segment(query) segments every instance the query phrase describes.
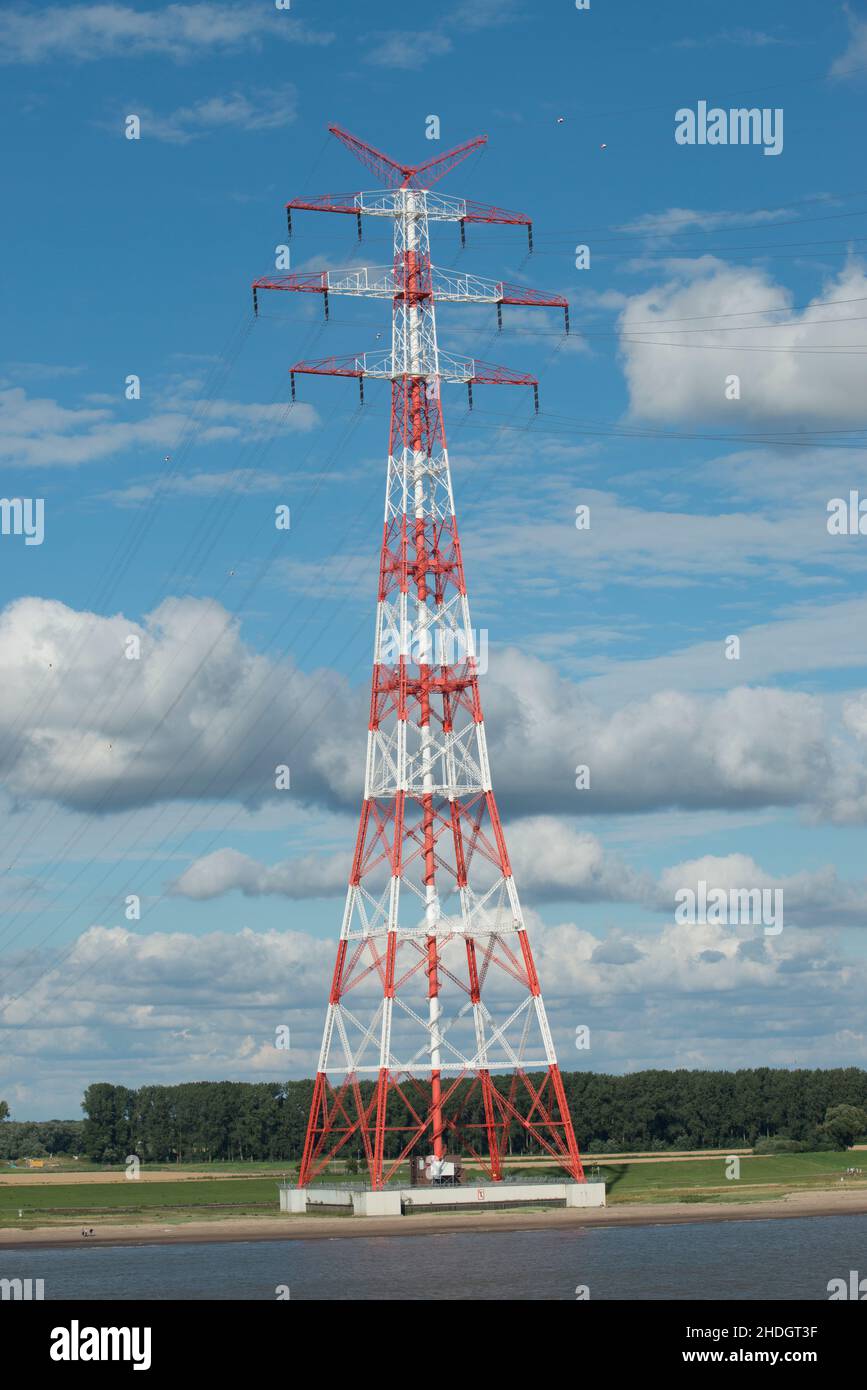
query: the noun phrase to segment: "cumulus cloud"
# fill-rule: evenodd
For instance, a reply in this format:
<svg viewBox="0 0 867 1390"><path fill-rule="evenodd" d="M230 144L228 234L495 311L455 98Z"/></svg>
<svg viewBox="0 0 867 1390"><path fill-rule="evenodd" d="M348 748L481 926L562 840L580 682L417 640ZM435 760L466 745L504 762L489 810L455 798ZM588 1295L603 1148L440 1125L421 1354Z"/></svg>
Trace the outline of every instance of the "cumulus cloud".
<svg viewBox="0 0 867 1390"><path fill-rule="evenodd" d="M290 766L292 799L335 809L356 809L361 792L367 704L363 685L353 689L332 669L304 672L257 652L244 641L237 621L215 600L167 599L139 623L124 617L80 613L58 602L29 597L12 603L0 614L0 679L8 693L0 713L0 776L18 799L47 799L78 810L111 811L175 800L233 800L251 805L287 793L275 790L275 766ZM508 649L493 660L483 690L495 787L505 818L655 810L800 805L832 818L856 819L867 811L862 705L854 697L848 708L849 729L833 723L820 697L780 689L742 686L713 697L664 688L613 708L536 658ZM563 847L544 822L527 830L526 868L531 881L535 856L562 847L583 869L562 881L573 892L590 883L598 894L608 872L591 841L571 840ZM590 789L575 788L575 768L590 767ZM125 659L129 637L140 640L141 659Z"/></svg>
<svg viewBox="0 0 867 1390"><path fill-rule="evenodd" d="M750 855L736 853L723 856L707 855L668 867L661 875L654 892L655 904L661 911L673 912L676 894L683 888L696 892L701 881L709 888L723 891L765 889L780 892L785 923L804 929L867 925L867 880L851 881L841 880L833 864L786 875L775 875L758 865Z"/></svg>
<svg viewBox="0 0 867 1390"><path fill-rule="evenodd" d="M510 858L521 896L527 901L559 900L594 901L605 900L634 901L649 893L649 884L618 859L606 853L599 839L554 817L542 816L518 820L508 832ZM290 899L341 896L346 890L351 859L349 852L325 856L307 855L267 865L229 847L194 860L172 885L174 894L195 899L209 899L237 890L249 897L277 894Z"/></svg>
<svg viewBox="0 0 867 1390"><path fill-rule="evenodd" d="M744 421L841 425L861 422L859 345L864 334L857 304L841 302L867 299L867 272L854 258L836 277L829 277L806 308L793 310L794 296L766 271L754 267L731 266L711 256L669 264L669 279L629 298L619 317L620 348L633 418L661 421L736 418L742 428ZM740 399L735 403L724 398L725 380L732 375L740 377Z"/></svg>
<svg viewBox="0 0 867 1390"><path fill-rule="evenodd" d="M0 990L0 1084L26 1075L35 1092L33 1099L55 1115L55 1097L70 1115L76 1114L82 1091L97 1075L136 1084L189 1080L191 1076L251 1080L311 1074L315 1069L328 979L333 968L334 946L299 932L212 932L198 938L179 933L136 934L120 927L93 926L63 951L30 952L22 961L3 960L5 989ZM55 1031L44 1027L45 1016L55 1017L63 1013L63 1048L58 1048ZM277 1028L290 1027L291 1051L274 1049Z"/></svg>
<svg viewBox="0 0 867 1390"><path fill-rule="evenodd" d="M176 895L198 900L212 899L237 889L246 896L278 895L293 899L336 896L346 892L351 860L350 853L338 853L332 856L308 855L268 866L231 848L219 850L193 861L171 887Z"/></svg>
<svg viewBox="0 0 867 1390"><path fill-rule="evenodd" d="M656 879L646 871L640 873L604 847L598 836L578 830L563 819L539 816L518 820L506 828L511 862L519 892L525 904L548 902L627 902L673 918L680 891L688 889L695 893L703 881L708 891L776 891L783 896L768 903L781 902L783 925L808 930L867 926L867 880L843 881L833 865L781 875L767 871L748 854L706 855L669 866ZM269 865L228 847L193 860L171 886L174 895L204 901L237 891L250 898L274 895L294 900L345 895L351 856L347 851L329 855L308 854ZM592 960L612 964L632 963L643 955L640 947L616 934L594 948Z"/></svg>
<svg viewBox="0 0 867 1390"><path fill-rule="evenodd" d="M219 1077L250 1079L310 1075L315 1067L335 946L300 932L139 933L99 925L82 934L62 960L48 952L34 954L14 973L13 987L0 997L0 1078L5 1086L26 1073L47 1113L76 1113L82 1089L97 1076L130 1085ZM577 1025L589 1026L593 1070L628 1070L638 1066L840 1065L867 1061L867 1036L863 1025L864 966L842 960L832 934L803 932L758 940L724 927L667 923L650 932L622 931L606 943L568 922L548 927L530 913L528 923L562 1067L588 1066L588 1054L572 1047ZM275 1029L289 1025L292 1048L275 1056ZM356 1011L376 1007L377 981L356 1000ZM60 1013L64 1022L64 1048L43 1021ZM504 1007L507 995L495 996L494 1007Z"/></svg>
<svg viewBox="0 0 867 1390"><path fill-rule="evenodd" d="M310 729L327 708L340 725L353 704L344 679L329 671L305 673L258 655L243 643L235 620L218 604L209 600L166 599L141 625L119 615L109 618L75 611L58 602L24 598L6 608L0 616L0 680L9 692L0 717L0 773L13 796L52 800L76 809L103 812L179 799L219 800L228 797L254 804L276 794L275 767L288 764L292 791L304 798L334 803L334 772L324 728L311 738ZM351 762L355 794L361 784L362 748L355 747ZM126 659L128 638L140 640L140 659Z"/></svg>
<svg viewBox="0 0 867 1390"><path fill-rule="evenodd" d="M492 763L498 796L527 814L550 810L577 813L581 797L591 811L638 811L667 806L738 807L815 801L830 774L832 760L821 701L813 697L783 690L742 687L708 699L673 689L656 691L647 698L631 700L613 711L588 699L581 686L558 675L549 665L509 651L499 661L484 694L492 735ZM574 770L580 764L590 768L590 790L576 790Z"/></svg>

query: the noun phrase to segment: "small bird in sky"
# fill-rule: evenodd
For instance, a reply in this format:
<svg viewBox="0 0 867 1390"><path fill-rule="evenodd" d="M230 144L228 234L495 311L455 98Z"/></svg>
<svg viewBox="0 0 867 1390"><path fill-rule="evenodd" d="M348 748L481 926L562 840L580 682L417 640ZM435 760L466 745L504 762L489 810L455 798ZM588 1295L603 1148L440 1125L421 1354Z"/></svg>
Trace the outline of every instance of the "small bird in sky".
<svg viewBox="0 0 867 1390"><path fill-rule="evenodd" d="M565 123L566 117L561 115L556 118L557 125Z"/></svg>

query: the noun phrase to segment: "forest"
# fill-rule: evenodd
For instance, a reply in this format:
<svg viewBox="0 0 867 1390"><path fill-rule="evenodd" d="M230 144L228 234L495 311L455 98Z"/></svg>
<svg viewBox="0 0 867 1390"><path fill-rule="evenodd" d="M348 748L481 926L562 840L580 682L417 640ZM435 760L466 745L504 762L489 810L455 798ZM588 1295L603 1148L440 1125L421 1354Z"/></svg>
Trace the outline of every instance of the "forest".
<svg viewBox="0 0 867 1390"><path fill-rule="evenodd" d="M586 1152L605 1153L777 1145L810 1149L842 1147L863 1135L867 1109L867 1071L861 1069L793 1070L761 1068L734 1071L648 1070L620 1076L580 1071L562 1073L579 1147ZM0 1125L0 1160L76 1153L102 1163L121 1163L132 1153L146 1162L289 1161L300 1158L313 1085L311 1080L257 1083L208 1081L133 1089L108 1083L90 1084L82 1100L83 1120L15 1121L6 1117ZM477 1089L464 1099L463 1120L468 1126L482 1123L481 1100ZM533 1151L517 1123L508 1137L507 1150L517 1156ZM399 1103L391 1102L388 1119L391 1124L403 1120ZM346 1147L346 1157L361 1157L351 1141ZM372 1082L360 1085L366 1100L372 1093ZM389 1136L390 1148L397 1153L398 1136ZM0 1117L9 1110L0 1100Z"/></svg>
<svg viewBox="0 0 867 1390"><path fill-rule="evenodd" d="M648 1070L622 1075L565 1071L563 1080L580 1149L589 1152L659 1151L777 1144L811 1149L840 1147L862 1135L867 1105L867 1071L861 1069L793 1070L759 1068L734 1071ZM77 1152L97 1162L120 1163L133 1153L146 1162L274 1161L300 1158L313 1085L311 1080L257 1083L208 1081L134 1089L103 1082L89 1085L82 1100L83 1121L16 1122L8 1118L0 1124L0 1160ZM477 1088L464 1099L463 1120L468 1126L482 1123L481 1100ZM508 1137L507 1150L515 1156L532 1151L516 1123ZM389 1123L401 1122L400 1103L390 1103ZM370 1098L373 1083L361 1083L362 1096ZM361 1157L351 1141L346 1147L347 1157ZM388 1139L394 1152L399 1141L395 1134Z"/></svg>

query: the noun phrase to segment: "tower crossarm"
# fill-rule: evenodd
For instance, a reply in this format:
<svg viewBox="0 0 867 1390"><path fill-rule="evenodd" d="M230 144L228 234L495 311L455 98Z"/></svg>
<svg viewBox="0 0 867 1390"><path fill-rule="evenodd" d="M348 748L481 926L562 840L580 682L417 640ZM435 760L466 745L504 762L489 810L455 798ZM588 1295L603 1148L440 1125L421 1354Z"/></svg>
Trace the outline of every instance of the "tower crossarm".
<svg viewBox="0 0 867 1390"><path fill-rule="evenodd" d="M472 359L473 375L467 379L468 401L471 410L473 406L473 385L510 385L531 387L533 391L535 413L539 413L539 392L538 379L530 374L516 372L508 368Z"/></svg>
<svg viewBox="0 0 867 1390"><path fill-rule="evenodd" d="M296 384L295 379L297 374L324 375L358 379L360 402L364 404L364 388L363 381L365 377L375 377L388 380L392 376L391 367L392 356L389 351L374 353L365 353L340 357L334 356L322 359L296 362L290 369L290 389L292 402L296 401Z"/></svg>
<svg viewBox="0 0 867 1390"><path fill-rule="evenodd" d="M355 215L358 241L362 240L362 230L361 215L364 210L359 201L363 196L359 193L337 194L326 193L309 199L301 198L291 200L286 205L287 229L289 237L293 237L293 212L298 210L328 212L349 215Z"/></svg>
<svg viewBox="0 0 867 1390"><path fill-rule="evenodd" d="M329 315L329 296L333 294L398 301L408 298L418 301L425 299L446 303L493 303L498 307L498 325L502 327L501 305L562 308L564 315L565 333L569 333L569 305L565 297L468 273L429 266L429 278L421 278L410 288L401 267L385 266L335 271L305 272L289 272L260 277L252 284L254 312L258 314L258 294L262 289L323 294L326 319Z"/></svg>
<svg viewBox="0 0 867 1390"><path fill-rule="evenodd" d="M527 227L528 250L531 254L534 249L532 220L524 214L469 200L463 200L466 210L459 219L462 246L466 246L465 226L466 222L485 224L501 224Z"/></svg>
<svg viewBox="0 0 867 1390"><path fill-rule="evenodd" d="M464 272L460 272L431 267L431 283L433 298L438 302L472 302L497 304L498 326L502 328L502 304L532 307L551 307L562 308L564 315L564 331L569 334L569 304L565 297Z"/></svg>
<svg viewBox="0 0 867 1390"><path fill-rule="evenodd" d="M308 211L318 211L345 214L353 214L359 210L359 201L364 195L358 192L350 193L327 193L311 198L297 198L286 203L287 212L303 210Z"/></svg>
<svg viewBox="0 0 867 1390"><path fill-rule="evenodd" d="M254 314L258 314L258 293L263 290L275 290L304 293L315 293L323 295L325 316L329 318L329 295L336 294L373 298L394 299L397 289L394 266L367 267L342 271L292 272L263 276L254 281L252 285Z"/></svg>
<svg viewBox="0 0 867 1390"><path fill-rule="evenodd" d="M327 193L309 198L296 198L286 203L287 229L290 237L294 235L293 213L299 211L326 212L356 216L358 241L362 241L362 216L395 218L401 216L405 205L400 189L386 189L349 193ZM423 193L426 217L431 221L456 222L460 226L462 246L466 244L465 223L526 226L528 234L529 252L533 251L533 221L525 214L467 199L441 194L425 189Z"/></svg>
<svg viewBox="0 0 867 1390"><path fill-rule="evenodd" d="M393 355L390 351L374 351L354 355L336 356L295 362L290 369L291 399L296 400L295 378L297 374L359 378L360 395L363 402L363 377L394 381L401 375L399 362L396 367ZM534 394L535 410L539 410L538 379L532 375L470 357L461 357L440 351L438 382L467 386L469 407L473 406L472 388L476 385L506 385L532 387Z"/></svg>
<svg viewBox="0 0 867 1390"><path fill-rule="evenodd" d="M527 215L474 201L463 200L465 209L462 220L478 223L482 223L532 226L532 221Z"/></svg>

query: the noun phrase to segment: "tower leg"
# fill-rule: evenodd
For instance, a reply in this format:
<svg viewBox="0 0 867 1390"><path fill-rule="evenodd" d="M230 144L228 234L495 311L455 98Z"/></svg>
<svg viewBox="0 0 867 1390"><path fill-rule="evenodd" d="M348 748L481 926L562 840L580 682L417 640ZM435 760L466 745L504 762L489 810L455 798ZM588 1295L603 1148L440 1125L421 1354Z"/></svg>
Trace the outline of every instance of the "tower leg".
<svg viewBox="0 0 867 1390"><path fill-rule="evenodd" d="M315 1144L317 1117L323 1109L325 1079L322 1073L318 1071L314 1085L314 1090L299 1175L299 1187L305 1187L309 1180L310 1170ZM321 1119L324 1126L324 1114Z"/></svg>

